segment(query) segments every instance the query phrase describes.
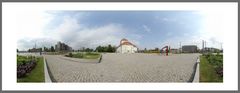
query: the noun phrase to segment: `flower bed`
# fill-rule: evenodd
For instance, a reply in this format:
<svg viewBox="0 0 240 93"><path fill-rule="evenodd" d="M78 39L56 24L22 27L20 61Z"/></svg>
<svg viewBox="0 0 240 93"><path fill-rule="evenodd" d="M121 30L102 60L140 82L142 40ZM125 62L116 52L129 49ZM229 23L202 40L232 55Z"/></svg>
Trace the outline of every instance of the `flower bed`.
<svg viewBox="0 0 240 93"><path fill-rule="evenodd" d="M29 57L21 56L17 56L17 77L19 78L23 77L27 74L31 72L36 66L37 65L35 57Z"/></svg>

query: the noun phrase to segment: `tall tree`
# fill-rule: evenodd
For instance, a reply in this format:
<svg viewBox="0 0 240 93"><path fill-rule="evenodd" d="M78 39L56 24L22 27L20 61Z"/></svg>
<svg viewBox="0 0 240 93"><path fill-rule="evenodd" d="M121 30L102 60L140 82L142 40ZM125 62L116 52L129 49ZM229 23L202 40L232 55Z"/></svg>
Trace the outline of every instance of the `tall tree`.
<svg viewBox="0 0 240 93"><path fill-rule="evenodd" d="M104 50L102 46L98 46L95 50L95 51L100 52L104 52Z"/></svg>
<svg viewBox="0 0 240 93"><path fill-rule="evenodd" d="M159 51L159 48L155 48L155 51Z"/></svg>
<svg viewBox="0 0 240 93"><path fill-rule="evenodd" d="M87 49L86 47L85 52L92 52L92 49L88 48Z"/></svg>
<svg viewBox="0 0 240 93"><path fill-rule="evenodd" d="M109 44L107 48L107 52L113 52L112 46Z"/></svg>
<svg viewBox="0 0 240 93"><path fill-rule="evenodd" d="M45 46L43 50L45 52L47 52L47 50Z"/></svg>
<svg viewBox="0 0 240 93"><path fill-rule="evenodd" d="M52 45L50 50L51 52L55 52L54 47Z"/></svg>
<svg viewBox="0 0 240 93"><path fill-rule="evenodd" d="M42 48L39 48L40 52L42 52Z"/></svg>

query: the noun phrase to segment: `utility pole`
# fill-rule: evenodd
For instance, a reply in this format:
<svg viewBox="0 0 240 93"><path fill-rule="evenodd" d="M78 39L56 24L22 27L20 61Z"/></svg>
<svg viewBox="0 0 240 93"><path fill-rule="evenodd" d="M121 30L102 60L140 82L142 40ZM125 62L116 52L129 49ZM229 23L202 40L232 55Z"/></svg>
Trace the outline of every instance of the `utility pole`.
<svg viewBox="0 0 240 93"><path fill-rule="evenodd" d="M203 54L204 46L204 40L202 40L202 52Z"/></svg>
<svg viewBox="0 0 240 93"><path fill-rule="evenodd" d="M180 43L180 47L179 50L181 54L181 41Z"/></svg>
<svg viewBox="0 0 240 93"><path fill-rule="evenodd" d="M204 48L204 40L202 40L202 51Z"/></svg>
<svg viewBox="0 0 240 93"><path fill-rule="evenodd" d="M206 53L208 50L207 46L207 42L205 40L205 46L204 44L205 48Z"/></svg>
<svg viewBox="0 0 240 93"><path fill-rule="evenodd" d="M222 43L220 43L221 45L221 50L223 50L222 45Z"/></svg>
<svg viewBox="0 0 240 93"><path fill-rule="evenodd" d="M34 48L36 49L36 44L35 42Z"/></svg>
<svg viewBox="0 0 240 93"><path fill-rule="evenodd" d="M204 41L204 48L208 47L206 45L206 43L208 42Z"/></svg>

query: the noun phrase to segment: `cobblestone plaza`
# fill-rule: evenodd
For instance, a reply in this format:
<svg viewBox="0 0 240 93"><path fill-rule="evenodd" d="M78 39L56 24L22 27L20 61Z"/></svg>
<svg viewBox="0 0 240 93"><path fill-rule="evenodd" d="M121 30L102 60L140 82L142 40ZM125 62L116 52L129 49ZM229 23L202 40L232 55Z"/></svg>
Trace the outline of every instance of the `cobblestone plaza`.
<svg viewBox="0 0 240 93"><path fill-rule="evenodd" d="M139 53L133 54L124 54L108 53L103 55L101 63L92 60L92 61L77 59L70 60L62 56L58 55L45 55L49 69L55 82L191 82L191 80L195 70L194 66L199 55L200 54L178 54L167 56L152 54L143 54Z"/></svg>

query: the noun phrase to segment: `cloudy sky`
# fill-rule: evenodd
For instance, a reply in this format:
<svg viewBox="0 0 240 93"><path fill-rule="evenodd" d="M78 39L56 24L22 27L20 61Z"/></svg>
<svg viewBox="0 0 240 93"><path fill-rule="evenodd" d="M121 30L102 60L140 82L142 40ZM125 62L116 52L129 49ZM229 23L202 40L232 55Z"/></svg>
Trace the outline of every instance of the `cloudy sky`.
<svg viewBox="0 0 240 93"><path fill-rule="evenodd" d="M202 48L202 40L207 41L207 46L210 47L221 48L221 43L223 43L223 35L221 15L216 12L188 11L28 11L17 13L16 19L17 35L17 48L21 50L25 50L33 47L36 42L37 47L49 46L54 45L59 41L63 42L69 45L74 49L78 49L82 47L87 47L94 48L100 45L106 45L111 44L117 46L119 45L119 41L123 38L127 39L141 49L148 48L160 48L166 45L170 45L172 49L173 48L179 48L180 41L182 45L196 45L200 48Z"/></svg>

